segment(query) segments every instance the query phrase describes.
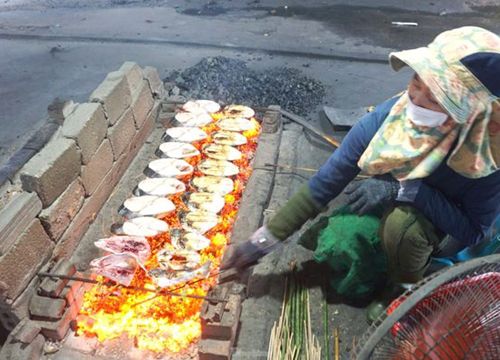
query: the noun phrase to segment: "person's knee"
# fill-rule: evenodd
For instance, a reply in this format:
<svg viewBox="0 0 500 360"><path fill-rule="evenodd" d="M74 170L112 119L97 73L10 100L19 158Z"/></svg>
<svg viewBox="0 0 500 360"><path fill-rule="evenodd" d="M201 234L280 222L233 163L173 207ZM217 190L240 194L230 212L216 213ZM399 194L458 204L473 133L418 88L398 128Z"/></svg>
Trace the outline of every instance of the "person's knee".
<svg viewBox="0 0 500 360"><path fill-rule="evenodd" d="M383 220L381 231L382 244L388 260L389 272L394 281L403 282L416 282L422 278L433 250L433 226L422 216L414 209L408 206L403 206L392 209Z"/></svg>

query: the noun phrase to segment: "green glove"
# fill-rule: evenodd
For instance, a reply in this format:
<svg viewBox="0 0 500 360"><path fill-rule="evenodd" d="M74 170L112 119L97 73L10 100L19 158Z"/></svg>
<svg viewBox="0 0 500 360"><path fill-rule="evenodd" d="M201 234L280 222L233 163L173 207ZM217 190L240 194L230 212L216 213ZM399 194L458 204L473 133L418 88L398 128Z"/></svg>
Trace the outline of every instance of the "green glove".
<svg viewBox="0 0 500 360"><path fill-rule="evenodd" d="M309 219L314 217L322 211L322 207L313 199L307 184L305 184L287 202L271 219L266 226L272 234L280 240L284 240L297 230Z"/></svg>

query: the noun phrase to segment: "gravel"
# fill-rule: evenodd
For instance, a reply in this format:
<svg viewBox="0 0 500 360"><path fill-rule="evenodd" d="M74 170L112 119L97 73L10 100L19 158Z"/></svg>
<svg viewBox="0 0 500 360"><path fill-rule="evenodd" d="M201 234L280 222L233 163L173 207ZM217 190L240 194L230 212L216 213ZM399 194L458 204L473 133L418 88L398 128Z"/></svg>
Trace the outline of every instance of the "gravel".
<svg viewBox="0 0 500 360"><path fill-rule="evenodd" d="M320 81L307 77L298 69L283 67L272 68L264 71L256 71L248 68L245 61L224 57L206 57L195 65L180 72L174 71L164 80L168 82L174 82L180 90L180 94L186 98L209 99L228 104L235 103L251 106L258 106L279 105L285 109L301 115L308 115L317 105L321 103L325 93L324 87Z"/></svg>

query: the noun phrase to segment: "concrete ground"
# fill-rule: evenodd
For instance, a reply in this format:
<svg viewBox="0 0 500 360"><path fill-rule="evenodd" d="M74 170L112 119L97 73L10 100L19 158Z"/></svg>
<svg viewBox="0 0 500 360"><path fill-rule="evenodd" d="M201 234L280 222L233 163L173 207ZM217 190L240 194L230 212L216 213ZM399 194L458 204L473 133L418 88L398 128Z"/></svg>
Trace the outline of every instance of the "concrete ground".
<svg viewBox="0 0 500 360"><path fill-rule="evenodd" d="M2 0L0 7L0 165L45 121L47 105L57 96L83 102L108 72L118 68L122 62L129 60L158 68L162 77L174 70L181 70L194 64L204 57L221 55L246 60L251 68L260 69L283 65L300 69L307 75L322 81L327 89L324 104L346 108L378 103L403 89L410 75L409 70L394 74L385 63L389 51L425 45L442 30L464 25L479 25L500 34L500 8L497 0L451 0L418 2L406 0L307 1L243 0L196 1L164 0L134 1L24 0ZM329 304L330 328L339 327L342 344L342 358L348 358L352 338L363 331L366 326L361 309L333 302ZM259 309L266 303L262 317L245 318L246 328L265 324L267 331L278 313L282 298L279 288L247 301L248 309ZM296 165L312 168L319 167L330 151L319 147L311 138L301 135ZM269 259L261 266L274 266L277 270L291 259L306 259L309 255L293 244ZM316 286L312 291L313 322L320 324L324 301L320 288ZM251 332L239 339L239 358L250 358L256 334ZM419 23L417 27L394 27L391 21L410 21ZM311 109L309 119L329 132L327 125L318 123L318 109ZM295 182L290 191L299 186L303 179ZM318 325L318 337L323 334ZM257 336L266 337L265 331Z"/></svg>

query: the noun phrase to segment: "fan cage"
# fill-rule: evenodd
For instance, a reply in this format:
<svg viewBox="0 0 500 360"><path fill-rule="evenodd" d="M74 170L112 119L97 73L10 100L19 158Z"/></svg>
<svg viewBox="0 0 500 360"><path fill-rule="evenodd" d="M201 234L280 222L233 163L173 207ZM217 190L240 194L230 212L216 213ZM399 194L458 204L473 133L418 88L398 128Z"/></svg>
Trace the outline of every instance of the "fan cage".
<svg viewBox="0 0 500 360"><path fill-rule="evenodd" d="M495 359L500 359L500 253L461 263L432 274L421 281L403 294L375 321L358 341L352 354L353 359ZM405 339L414 339L418 330L417 324L424 324L432 327L433 315L440 315L438 309L444 309L442 304L451 304L457 308L460 317L446 333L436 337L429 331L419 334L420 338L427 338L429 345L424 351L415 349L415 344L408 343ZM468 329L464 335L464 328Z"/></svg>

